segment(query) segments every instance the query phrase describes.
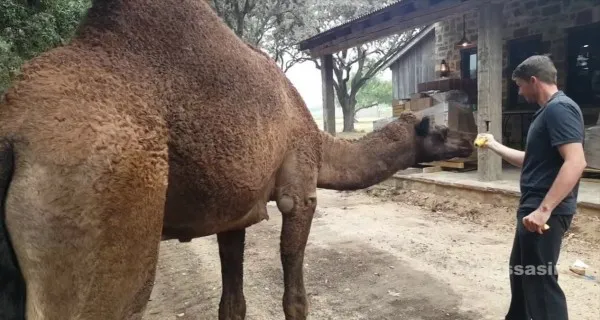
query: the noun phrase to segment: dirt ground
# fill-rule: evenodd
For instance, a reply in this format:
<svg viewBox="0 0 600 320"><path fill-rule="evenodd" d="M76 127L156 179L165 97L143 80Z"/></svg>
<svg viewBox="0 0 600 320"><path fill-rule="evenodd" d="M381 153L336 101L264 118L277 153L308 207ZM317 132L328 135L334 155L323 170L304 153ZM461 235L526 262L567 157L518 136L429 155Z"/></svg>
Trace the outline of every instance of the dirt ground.
<svg viewBox="0 0 600 320"><path fill-rule="evenodd" d="M487 319L503 319L509 303L508 259L513 239L514 214L511 208L498 208L470 203L468 199L451 199L407 191L374 191L346 193L320 190L318 208L311 232L305 258L305 282L310 304L310 319L478 320ZM216 319L221 287L218 252L216 237L212 236L185 243L170 241L162 243L156 283L144 320L188 319ZM565 238L559 264L559 281L567 296L571 320L600 320L600 250L599 246L600 232L598 218L575 218L572 231ZM269 208L271 219L248 229L245 260L245 295L247 303L247 319L262 320L284 319L281 304L283 289L279 249L281 215L272 204ZM587 278L573 274L567 267L579 258L590 266Z"/></svg>

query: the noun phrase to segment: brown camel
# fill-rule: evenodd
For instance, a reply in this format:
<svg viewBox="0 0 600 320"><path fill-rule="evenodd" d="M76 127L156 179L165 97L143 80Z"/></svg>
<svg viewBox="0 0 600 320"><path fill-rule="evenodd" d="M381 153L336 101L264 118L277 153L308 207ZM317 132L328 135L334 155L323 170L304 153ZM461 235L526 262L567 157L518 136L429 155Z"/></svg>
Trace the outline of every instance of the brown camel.
<svg viewBox="0 0 600 320"><path fill-rule="evenodd" d="M280 247L285 286L283 304L286 319L307 319L308 309L303 279L303 259L319 188L354 190L371 186L416 163L470 155L472 136L462 136L409 114L356 142L339 140L319 130L297 91L272 60L244 43L220 21L205 0L97 0L71 43L50 51L27 63L19 80L7 92L0 107L0 202L3 206L0 217L0 318L5 319L52 320L95 319L110 320L141 319L152 289L160 239L186 240L216 234L220 252L223 288L218 319L244 319L246 306L243 291L243 259L245 228L267 219L266 202L275 200L283 218Z"/></svg>

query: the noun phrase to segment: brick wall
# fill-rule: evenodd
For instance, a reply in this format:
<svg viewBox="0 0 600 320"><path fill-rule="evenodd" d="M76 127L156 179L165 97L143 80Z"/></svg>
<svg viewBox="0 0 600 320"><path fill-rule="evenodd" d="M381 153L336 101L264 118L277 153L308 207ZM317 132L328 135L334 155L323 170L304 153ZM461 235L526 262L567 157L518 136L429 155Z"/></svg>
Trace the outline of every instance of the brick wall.
<svg viewBox="0 0 600 320"><path fill-rule="evenodd" d="M564 85L565 75L566 29L577 26L584 25L600 21L600 1L594 0L506 0L502 14L504 18L503 33L503 68L508 76L513 71L508 69L507 41L530 36L541 35L544 51L551 54L558 71L558 82L560 87ZM435 32L436 40L436 69L443 58L447 61L452 72L451 77L460 77L460 50L453 46L463 37L463 14L452 16L436 24ZM472 41L477 41L478 27L478 18L477 9L465 13L467 38ZM508 80L504 77L503 86L503 105L506 101ZM520 134L520 124L517 119L511 129L516 135Z"/></svg>

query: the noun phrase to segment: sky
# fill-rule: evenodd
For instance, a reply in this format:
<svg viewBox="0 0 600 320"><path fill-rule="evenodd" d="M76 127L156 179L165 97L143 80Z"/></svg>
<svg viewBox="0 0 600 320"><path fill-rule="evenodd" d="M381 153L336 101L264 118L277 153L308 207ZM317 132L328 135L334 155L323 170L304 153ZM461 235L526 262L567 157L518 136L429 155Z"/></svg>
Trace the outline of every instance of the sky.
<svg viewBox="0 0 600 320"><path fill-rule="evenodd" d="M306 104L314 115L317 113L320 117L322 109L322 84L320 70L316 68L314 62L310 61L294 65L291 69L287 71L286 75L294 85L303 98ZM382 73L382 76L386 79L391 80L391 72L389 68ZM336 112L336 116L341 116L341 112Z"/></svg>

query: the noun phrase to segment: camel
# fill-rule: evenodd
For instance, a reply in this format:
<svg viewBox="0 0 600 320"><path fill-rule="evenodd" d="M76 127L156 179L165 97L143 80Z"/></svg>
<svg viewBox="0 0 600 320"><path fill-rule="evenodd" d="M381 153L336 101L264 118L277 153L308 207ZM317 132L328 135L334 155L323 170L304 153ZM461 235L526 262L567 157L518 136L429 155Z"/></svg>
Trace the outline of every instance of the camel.
<svg viewBox="0 0 600 320"><path fill-rule="evenodd" d="M0 260L0 318L10 320L141 319L152 289L160 242L171 238L184 242L211 235L217 235L222 273L222 294L219 306L219 320L245 319L246 303L243 292L243 261L245 229L268 218L266 204L274 200L282 216L280 249L284 280L283 311L287 320L307 319L308 306L303 277L304 252L317 202L317 189L358 190L377 184L401 169L423 162L470 156L473 136L449 130L408 112L383 128L355 141L339 139L318 129L299 93L273 61L238 38L203 0L96 0L71 43L51 50L25 64L20 77L6 93L0 109Z"/></svg>

